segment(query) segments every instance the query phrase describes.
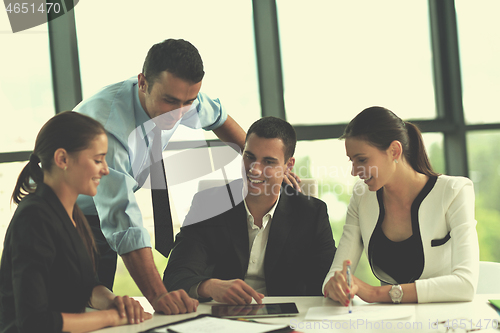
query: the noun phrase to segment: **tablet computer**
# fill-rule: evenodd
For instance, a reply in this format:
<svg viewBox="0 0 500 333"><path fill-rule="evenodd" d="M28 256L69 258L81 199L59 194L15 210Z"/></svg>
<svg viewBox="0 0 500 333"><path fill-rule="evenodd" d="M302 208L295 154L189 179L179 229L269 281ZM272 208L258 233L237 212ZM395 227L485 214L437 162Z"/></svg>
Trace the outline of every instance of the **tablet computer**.
<svg viewBox="0 0 500 333"><path fill-rule="evenodd" d="M299 313L295 303L270 303L266 304L259 304L237 305L216 305L212 306L212 315L220 317L231 318L249 318L268 317L272 317L295 316Z"/></svg>

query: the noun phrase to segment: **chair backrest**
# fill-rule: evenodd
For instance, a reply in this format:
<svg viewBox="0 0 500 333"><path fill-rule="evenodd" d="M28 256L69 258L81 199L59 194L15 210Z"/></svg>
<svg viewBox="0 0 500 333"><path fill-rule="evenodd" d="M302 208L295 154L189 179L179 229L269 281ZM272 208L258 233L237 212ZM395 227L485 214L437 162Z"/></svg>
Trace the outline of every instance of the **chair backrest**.
<svg viewBox="0 0 500 333"><path fill-rule="evenodd" d="M500 293L500 263L494 262L480 261L479 266L479 277L478 284L476 292L478 294L491 294Z"/></svg>
<svg viewBox="0 0 500 333"><path fill-rule="evenodd" d="M318 198L318 180L310 178L312 179L301 179L301 183L299 183L303 194L309 196ZM217 186L221 186L225 185L225 181L222 179L208 179L204 180L200 180L198 186L198 191L200 191ZM229 182L233 180L229 180Z"/></svg>

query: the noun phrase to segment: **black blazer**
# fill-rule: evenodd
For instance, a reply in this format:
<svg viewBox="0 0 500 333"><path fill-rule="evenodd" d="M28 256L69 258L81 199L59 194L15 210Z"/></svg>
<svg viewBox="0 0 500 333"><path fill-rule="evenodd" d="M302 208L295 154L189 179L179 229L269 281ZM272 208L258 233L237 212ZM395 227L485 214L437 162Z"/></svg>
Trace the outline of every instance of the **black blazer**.
<svg viewBox="0 0 500 333"><path fill-rule="evenodd" d="M266 249L264 268L268 296L291 296L322 295L322 283L329 270L336 250L328 217L326 204L321 200L311 197L307 197L297 192L290 185L281 188L280 198L271 222L268 241ZM243 201L237 200L234 208L202 222L190 224L190 219L200 211L211 208L217 198L225 196L219 192L226 193L226 186L200 192L196 195L183 227L176 238L175 246L170 256L163 280L167 290L185 289L187 293L191 287L206 279L215 278L226 280L235 279L244 279L248 267L249 257L249 241L246 212ZM232 191L235 196L241 195L241 185L237 186L232 182L231 189L240 187L240 191Z"/></svg>
<svg viewBox="0 0 500 333"><path fill-rule="evenodd" d="M93 271L92 263L81 238L58 198L49 186L43 184L38 186L36 192L23 198L14 214L6 234L0 269L0 332L62 332L62 313L76 313L84 311L90 299L93 288L98 284Z"/></svg>

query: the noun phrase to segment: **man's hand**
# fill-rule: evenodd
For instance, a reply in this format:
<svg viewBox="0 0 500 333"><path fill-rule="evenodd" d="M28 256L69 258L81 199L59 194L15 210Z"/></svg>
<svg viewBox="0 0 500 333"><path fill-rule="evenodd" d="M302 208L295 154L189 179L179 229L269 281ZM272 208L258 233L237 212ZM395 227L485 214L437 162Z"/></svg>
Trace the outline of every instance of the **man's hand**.
<svg viewBox="0 0 500 333"><path fill-rule="evenodd" d="M187 293L183 289L164 293L160 295L153 300L152 305L155 311L163 313L168 315L175 314L181 314L195 312L199 304L198 300L193 299L189 297Z"/></svg>
<svg viewBox="0 0 500 333"><path fill-rule="evenodd" d="M299 177L294 173L290 171L287 169L285 176L283 180L286 184L293 186L297 191L302 192L302 191L299 184L301 181Z"/></svg>
<svg viewBox="0 0 500 333"><path fill-rule="evenodd" d="M253 298L258 304L262 304L263 294L258 293L241 279L228 280L210 279L201 283L198 289L198 294L203 297L212 297L215 301L235 305L251 304Z"/></svg>
<svg viewBox="0 0 500 333"><path fill-rule="evenodd" d="M184 290L180 290L169 292L166 289L155 266L151 248L147 247L130 252L121 256L132 277L143 294L152 305L155 311L167 314L179 314L197 311L198 301L190 298Z"/></svg>

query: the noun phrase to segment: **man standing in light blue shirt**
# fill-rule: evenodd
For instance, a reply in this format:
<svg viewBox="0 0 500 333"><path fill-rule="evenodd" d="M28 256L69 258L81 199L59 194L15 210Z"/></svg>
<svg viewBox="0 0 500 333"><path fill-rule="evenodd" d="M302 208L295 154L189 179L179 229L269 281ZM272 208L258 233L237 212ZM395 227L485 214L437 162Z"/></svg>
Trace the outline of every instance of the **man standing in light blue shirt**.
<svg viewBox="0 0 500 333"><path fill-rule="evenodd" d="M95 95L81 102L74 110L93 117L104 125L108 135L108 153L106 157L110 172L109 176L103 178L96 197L81 196L78 201L92 228L101 254L98 270L99 279L111 289L116 268L116 252L121 256L132 277L144 295L158 312L173 314L196 311L198 301L191 299L184 290L167 291L154 264L149 233L143 226L141 213L138 207L134 193L142 186L149 169L151 149L149 143L154 137L153 129L161 129L161 146L164 150L172 135L180 124L193 128L212 130L221 140L243 148L245 140L245 132L226 112L218 100L213 100L199 92L204 74L202 60L196 48L187 41L170 39L154 45L148 53L141 73L136 77L105 87Z"/></svg>

